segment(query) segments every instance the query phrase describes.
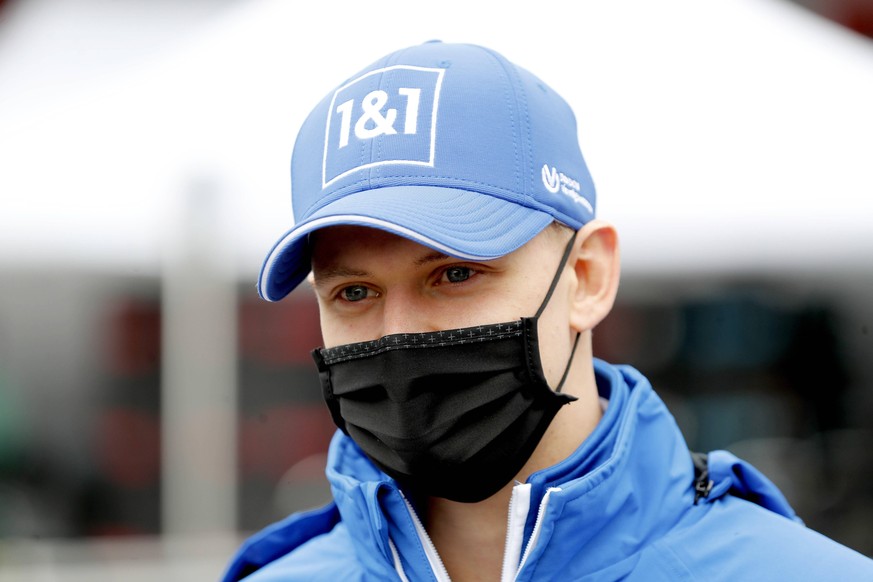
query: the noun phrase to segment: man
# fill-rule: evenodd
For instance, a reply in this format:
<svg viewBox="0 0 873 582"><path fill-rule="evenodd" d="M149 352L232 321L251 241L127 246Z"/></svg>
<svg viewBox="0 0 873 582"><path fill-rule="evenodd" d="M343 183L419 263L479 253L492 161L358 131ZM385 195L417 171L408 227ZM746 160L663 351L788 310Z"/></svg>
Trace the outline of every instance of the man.
<svg viewBox="0 0 873 582"><path fill-rule="evenodd" d="M392 53L348 80L323 100L302 125L291 161L295 226L273 247L262 270L258 291L267 300L278 301L310 275L319 305L325 347L314 352L326 402L340 430L331 443L327 471L335 502L322 509L292 516L248 540L229 568L225 580L697 580L873 580L873 561L803 527L780 492L758 471L724 451L692 456L665 406L639 372L593 359L590 333L612 308L620 278L616 229L594 216L595 190L578 145L574 115L566 103L543 82L491 50L476 46L429 43Z"/></svg>

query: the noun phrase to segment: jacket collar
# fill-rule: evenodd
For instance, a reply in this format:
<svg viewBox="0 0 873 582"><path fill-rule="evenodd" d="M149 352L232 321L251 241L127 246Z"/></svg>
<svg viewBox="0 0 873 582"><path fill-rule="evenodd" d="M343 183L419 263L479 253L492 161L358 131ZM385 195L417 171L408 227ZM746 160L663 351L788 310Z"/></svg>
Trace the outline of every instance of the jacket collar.
<svg viewBox="0 0 873 582"><path fill-rule="evenodd" d="M546 488L557 487L561 491L553 491L542 519L547 524L528 560L552 564L565 562L554 557L584 552L586 569L596 571L625 557L662 536L694 507L694 468L688 448L674 420L647 380L636 370L628 366L613 366L595 360L597 384L601 397L609 399L609 404L598 426L574 453L563 461L531 476L532 503L536 503ZM526 528L526 536L532 531L536 512L531 511ZM538 575L549 577L540 565Z"/></svg>

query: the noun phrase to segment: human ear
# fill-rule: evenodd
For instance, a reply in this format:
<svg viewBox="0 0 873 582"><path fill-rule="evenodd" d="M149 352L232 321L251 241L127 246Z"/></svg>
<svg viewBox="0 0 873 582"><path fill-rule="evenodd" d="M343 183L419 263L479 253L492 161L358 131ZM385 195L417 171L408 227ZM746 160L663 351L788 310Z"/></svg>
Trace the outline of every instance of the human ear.
<svg viewBox="0 0 873 582"><path fill-rule="evenodd" d="M620 272L620 257L617 232L611 224L601 220L593 220L585 225L578 233L570 259L570 264L575 274L574 284L571 293L570 326L579 333L593 329L611 310L617 294Z"/></svg>

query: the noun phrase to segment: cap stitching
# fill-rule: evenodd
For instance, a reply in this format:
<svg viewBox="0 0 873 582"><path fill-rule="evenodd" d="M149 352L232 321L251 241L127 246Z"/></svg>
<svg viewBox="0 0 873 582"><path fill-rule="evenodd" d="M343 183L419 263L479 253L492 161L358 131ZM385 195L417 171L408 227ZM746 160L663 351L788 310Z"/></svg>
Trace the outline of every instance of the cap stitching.
<svg viewBox="0 0 873 582"><path fill-rule="evenodd" d="M370 162L383 161L383 144L382 140L376 139L371 144L371 149ZM379 179L382 175L382 166L373 166L365 169L367 179L367 187L372 188L374 178ZM386 58L383 68L397 64L402 62L401 56L410 50L410 47L393 53ZM379 75L378 88L384 90L387 77L384 71Z"/></svg>
<svg viewBox="0 0 873 582"><path fill-rule="evenodd" d="M513 71L517 81L516 88L523 105L523 111L521 117L526 127L524 133L527 148L526 153L527 162L524 168L528 174L527 179L522 185L526 197L532 199L533 197L533 192L528 190L529 187L533 187L534 182L533 163L533 152L531 120L529 107L526 90L522 81L520 72L517 66L512 65Z"/></svg>
<svg viewBox="0 0 873 582"><path fill-rule="evenodd" d="M492 60L503 74L502 77L504 81L504 99L508 107L511 118L511 125L513 137L514 173L515 183L521 186L521 193L522 197L527 197L525 190L519 175L520 162L519 157L519 145L518 141L520 130L519 123L518 102L513 103L512 97L515 96L515 88L506 65L502 56L489 49L484 47L480 47L484 52L490 56Z"/></svg>
<svg viewBox="0 0 873 582"><path fill-rule="evenodd" d="M424 176L418 175L396 174L392 174L379 177L382 179L403 179L410 178L421 179L420 183L412 184L403 184L397 186L404 186L412 188L417 187L449 187L444 184L433 184L426 182L429 180L449 179L459 182L488 186L497 190L516 193L524 196L524 192L517 192L498 185L487 182L479 181L466 178L459 178L455 176L433 175ZM331 201L337 193L340 198L350 194L350 193L338 190L336 190L332 193ZM368 180L359 180L342 188L345 189ZM367 190L376 190L389 186L378 186ZM324 204L318 208L328 205Z"/></svg>
<svg viewBox="0 0 873 582"><path fill-rule="evenodd" d="M538 202L524 192L519 192L486 182L458 178L451 176L428 176L427 179L448 179L458 181L456 182L490 187L499 193L510 193L519 197L519 201L507 200L507 202L516 203L521 206L546 213L571 226L577 221L558 209L546 204ZM428 183L423 181L416 184L401 184L394 186L380 185L355 192L348 192L337 190L331 193L329 200L323 197L324 203L310 209L305 216L301 218L300 223L308 220L311 215L325 207L351 194L393 187L439 187L466 190L458 184ZM393 175L381 177L382 180L389 179L422 178L422 176L410 175ZM361 179L343 188L351 188L369 181L368 179ZM490 195L489 193L469 190L476 193Z"/></svg>

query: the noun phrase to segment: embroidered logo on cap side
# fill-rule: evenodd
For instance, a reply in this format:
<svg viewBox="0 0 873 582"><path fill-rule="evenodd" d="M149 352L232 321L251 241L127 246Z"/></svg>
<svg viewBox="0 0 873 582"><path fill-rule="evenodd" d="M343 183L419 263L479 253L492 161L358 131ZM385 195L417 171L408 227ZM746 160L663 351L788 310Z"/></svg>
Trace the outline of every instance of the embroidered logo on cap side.
<svg viewBox="0 0 873 582"><path fill-rule="evenodd" d="M594 212L592 205L581 193L581 186L578 181L558 171L556 167L544 164L541 170L543 185L550 192L554 194L560 193L574 202L583 206L590 212Z"/></svg>
<svg viewBox="0 0 873 582"><path fill-rule="evenodd" d="M560 187L560 181L557 169L553 165L550 169L547 164L544 164L541 171L543 183L547 190L552 193L557 193Z"/></svg>
<svg viewBox="0 0 873 582"><path fill-rule="evenodd" d="M331 101L325 128L325 145L323 159L322 188L357 170L381 165L398 164L434 166L436 125L440 90L445 69L397 65L371 71L353 80L336 90Z"/></svg>

